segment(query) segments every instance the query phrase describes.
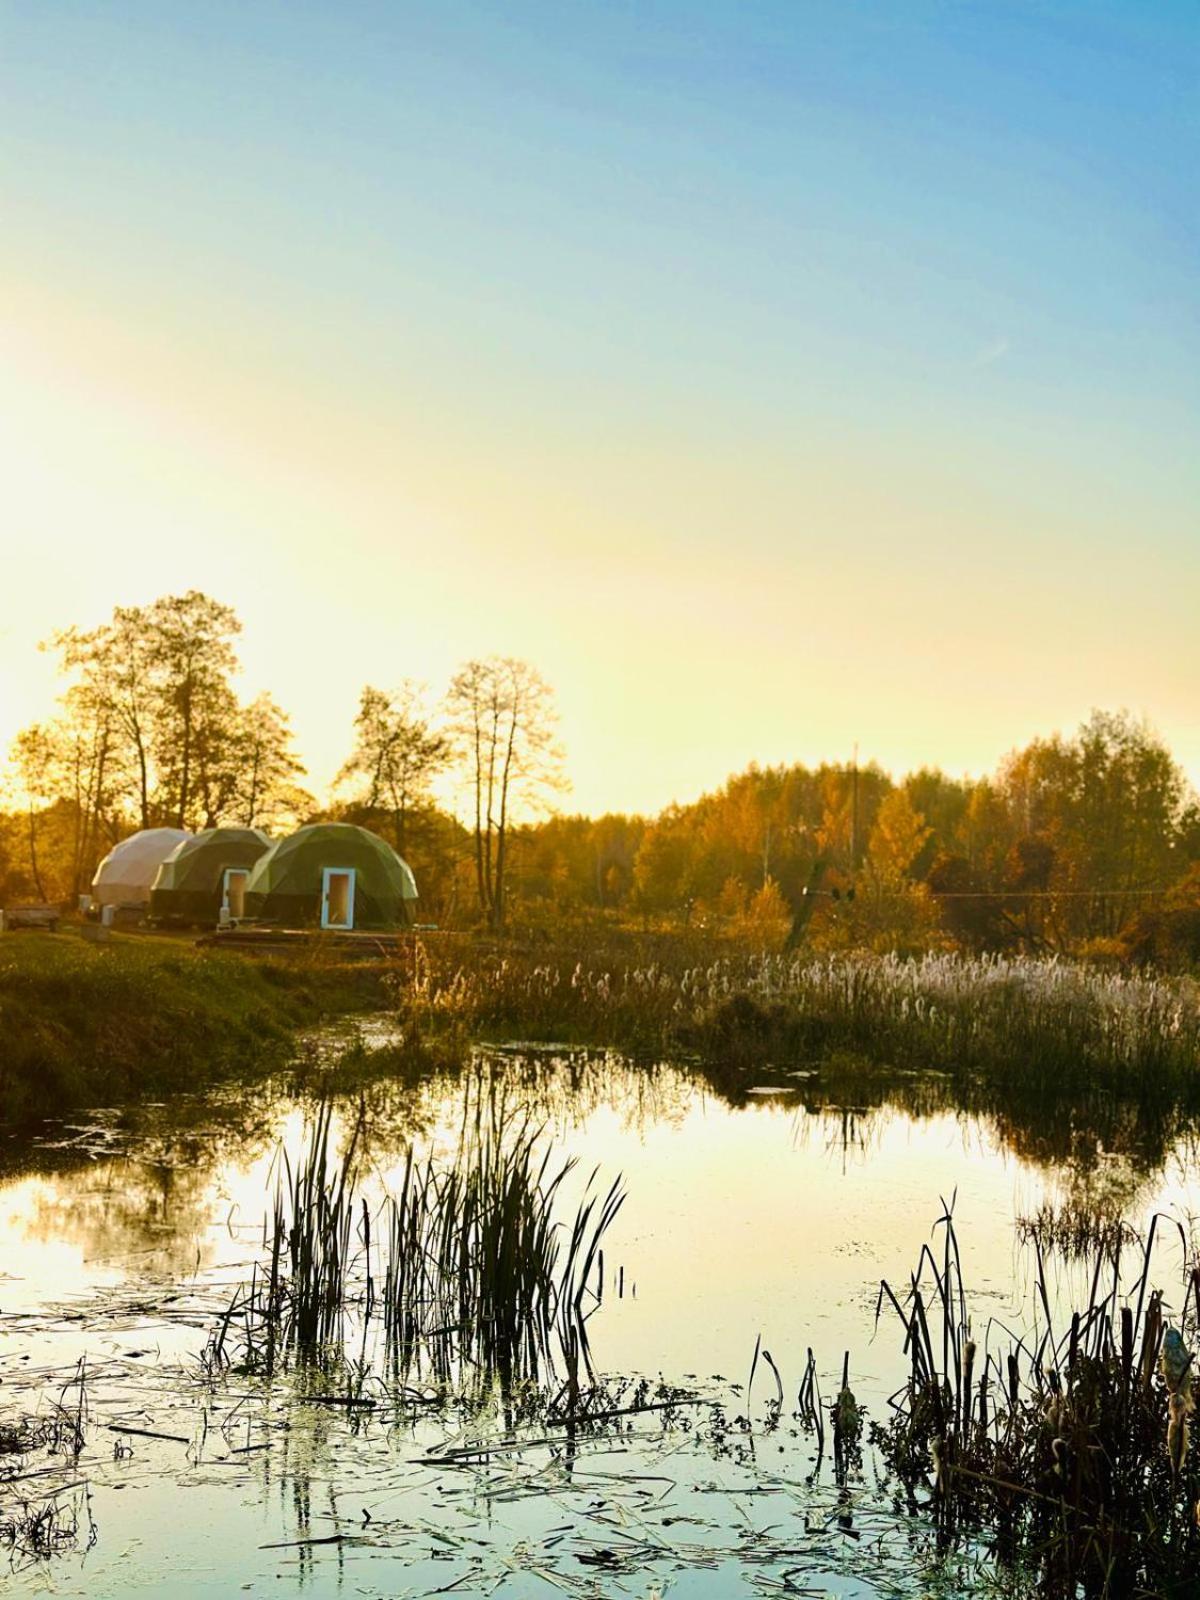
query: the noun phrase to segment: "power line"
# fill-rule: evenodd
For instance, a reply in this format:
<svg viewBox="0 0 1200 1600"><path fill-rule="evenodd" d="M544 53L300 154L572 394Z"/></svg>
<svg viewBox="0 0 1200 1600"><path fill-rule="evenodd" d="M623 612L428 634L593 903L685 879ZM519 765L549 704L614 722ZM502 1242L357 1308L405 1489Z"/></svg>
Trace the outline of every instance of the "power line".
<svg viewBox="0 0 1200 1600"><path fill-rule="evenodd" d="M970 899L1035 900L1090 899L1160 896L1168 892L1169 886L1131 888L1040 890L1016 890L994 889L940 891L913 879L913 887L924 886L933 899ZM806 887L802 892L806 898L824 897L838 900L850 898L850 891L839 889L810 889ZM884 899L904 898L902 891L886 891L871 898Z"/></svg>

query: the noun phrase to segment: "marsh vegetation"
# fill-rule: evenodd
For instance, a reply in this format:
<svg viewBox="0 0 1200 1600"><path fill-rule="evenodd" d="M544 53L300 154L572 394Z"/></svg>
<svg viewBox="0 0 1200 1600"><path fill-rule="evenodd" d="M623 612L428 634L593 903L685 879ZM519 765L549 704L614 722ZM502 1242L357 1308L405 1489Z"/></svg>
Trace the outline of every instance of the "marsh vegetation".
<svg viewBox="0 0 1200 1600"><path fill-rule="evenodd" d="M603 1240L625 1200L619 1176L602 1193L594 1191L594 1173L571 1215L560 1215L556 1200L576 1161L568 1157L552 1167L550 1148L527 1120L512 1128L496 1098L466 1104L456 1146L448 1159L406 1151L398 1182L373 1208L359 1191L360 1141L367 1110L362 1102L345 1148L337 1158L331 1148L333 1104L322 1097L315 1107L308 1141L294 1163L286 1149L279 1150L272 1210L264 1225L267 1256L228 1307L205 1352L208 1365L273 1375L290 1361L322 1372L353 1370L358 1394L368 1380L408 1385L425 1382L458 1396L499 1384L503 1392L561 1379L563 1388L550 1407L573 1420L594 1377L587 1330L589 1317L604 1295Z"/></svg>

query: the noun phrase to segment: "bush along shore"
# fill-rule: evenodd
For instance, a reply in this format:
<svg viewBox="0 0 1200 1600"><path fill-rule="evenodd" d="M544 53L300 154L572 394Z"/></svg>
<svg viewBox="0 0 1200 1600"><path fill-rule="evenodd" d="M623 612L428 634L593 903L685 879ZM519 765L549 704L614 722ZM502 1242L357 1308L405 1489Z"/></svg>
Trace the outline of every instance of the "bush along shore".
<svg viewBox="0 0 1200 1600"><path fill-rule="evenodd" d="M119 1104L150 1095L200 1087L223 1076L279 1067L294 1053L296 1031L332 1016L383 1006L387 997L380 968L359 963L341 964L316 957L299 962L257 961L201 951L178 941L125 937L97 946L69 936L6 935L0 943L0 1120L23 1124L82 1105Z"/></svg>

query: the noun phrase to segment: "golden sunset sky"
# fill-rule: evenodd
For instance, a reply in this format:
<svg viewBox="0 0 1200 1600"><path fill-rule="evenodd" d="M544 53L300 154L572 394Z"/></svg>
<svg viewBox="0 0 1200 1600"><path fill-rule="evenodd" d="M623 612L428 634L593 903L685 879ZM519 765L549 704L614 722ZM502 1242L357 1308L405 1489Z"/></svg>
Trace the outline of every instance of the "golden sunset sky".
<svg viewBox="0 0 1200 1600"><path fill-rule="evenodd" d="M317 793L344 759L360 686L420 678L437 694L463 658L495 652L529 658L557 689L576 809L653 810L713 787L746 763L873 757L897 772L925 763L980 773L1034 734L1071 729L1096 705L1147 713L1195 780L1200 779L1200 522L1197 76L1200 18L1192 5L556 4L72 4L0 3L0 743L52 710L59 684L38 643L55 629L196 586L239 611L245 692L269 688L290 714Z"/></svg>

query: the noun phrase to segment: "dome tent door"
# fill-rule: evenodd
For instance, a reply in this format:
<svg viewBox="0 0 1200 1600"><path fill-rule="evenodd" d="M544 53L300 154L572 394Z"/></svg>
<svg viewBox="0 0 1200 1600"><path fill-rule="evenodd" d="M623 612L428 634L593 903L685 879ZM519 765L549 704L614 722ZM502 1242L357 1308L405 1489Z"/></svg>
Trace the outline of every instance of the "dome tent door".
<svg viewBox="0 0 1200 1600"><path fill-rule="evenodd" d="M354 925L354 910L356 870L352 868L328 868L322 870L321 928L336 929L352 929Z"/></svg>
<svg viewBox="0 0 1200 1600"><path fill-rule="evenodd" d="M225 869L223 876L222 908L232 919L236 920L244 917L244 904L245 886L250 874L249 868L233 867Z"/></svg>

